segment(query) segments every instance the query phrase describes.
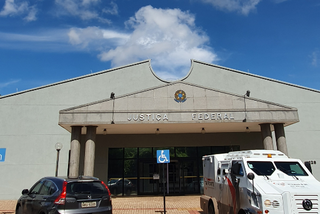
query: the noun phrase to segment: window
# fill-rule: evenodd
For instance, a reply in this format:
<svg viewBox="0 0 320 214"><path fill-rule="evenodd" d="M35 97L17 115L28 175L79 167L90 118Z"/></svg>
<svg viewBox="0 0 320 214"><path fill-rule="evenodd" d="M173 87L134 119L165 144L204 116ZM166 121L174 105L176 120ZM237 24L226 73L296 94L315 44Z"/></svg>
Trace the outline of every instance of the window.
<svg viewBox="0 0 320 214"><path fill-rule="evenodd" d="M30 194L39 194L44 181L42 181L44 180L40 181L33 186L30 191Z"/></svg>
<svg viewBox="0 0 320 214"><path fill-rule="evenodd" d="M150 158L154 157L152 155L152 148L139 148L139 158Z"/></svg>
<svg viewBox="0 0 320 214"><path fill-rule="evenodd" d="M55 185L50 181L46 181L43 185L40 191L40 195L52 195L57 189Z"/></svg>
<svg viewBox="0 0 320 214"><path fill-rule="evenodd" d="M176 157L197 157L197 151L196 147L178 147L174 150L176 150Z"/></svg>
<svg viewBox="0 0 320 214"><path fill-rule="evenodd" d="M51 183L50 186L49 191L49 195L51 195L57 191L57 188L55 184L51 182L49 183Z"/></svg>
<svg viewBox="0 0 320 214"><path fill-rule="evenodd" d="M275 162L276 167L280 170L286 174L290 176L308 176L307 174L298 162Z"/></svg>
<svg viewBox="0 0 320 214"><path fill-rule="evenodd" d="M109 151L109 157L111 158L118 159L122 159L123 157L123 148L110 148Z"/></svg>
<svg viewBox="0 0 320 214"><path fill-rule="evenodd" d="M249 168L253 171L259 176L270 176L275 170L275 168L272 162L262 161L248 161L247 163Z"/></svg>
<svg viewBox="0 0 320 214"><path fill-rule="evenodd" d="M124 148L124 154L125 158L136 158L137 156L137 148Z"/></svg>
<svg viewBox="0 0 320 214"><path fill-rule="evenodd" d="M102 182L72 182L67 185L67 193L70 194L105 194L107 191L105 187L100 183Z"/></svg>

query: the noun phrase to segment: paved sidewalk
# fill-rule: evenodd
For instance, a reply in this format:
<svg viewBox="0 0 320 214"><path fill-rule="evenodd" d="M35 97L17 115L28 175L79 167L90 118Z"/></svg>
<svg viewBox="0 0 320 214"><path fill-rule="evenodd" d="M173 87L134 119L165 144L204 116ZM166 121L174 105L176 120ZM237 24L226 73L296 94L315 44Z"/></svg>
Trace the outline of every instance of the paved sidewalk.
<svg viewBox="0 0 320 214"><path fill-rule="evenodd" d="M163 196L142 196L138 197L118 197L112 198L113 208L113 214L162 214L164 209ZM166 208L167 214L203 214L200 205L200 195L196 195L194 196L166 196ZM5 213L14 213L16 202L15 200L0 200L0 214Z"/></svg>

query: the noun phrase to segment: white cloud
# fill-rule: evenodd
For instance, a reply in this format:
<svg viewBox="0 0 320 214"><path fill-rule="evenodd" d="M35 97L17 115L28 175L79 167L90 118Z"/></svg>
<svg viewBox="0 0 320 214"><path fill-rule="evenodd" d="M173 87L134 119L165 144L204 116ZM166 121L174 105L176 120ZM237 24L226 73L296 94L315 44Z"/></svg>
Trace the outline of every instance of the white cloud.
<svg viewBox="0 0 320 214"><path fill-rule="evenodd" d="M206 3L212 4L215 7L221 10L226 10L232 12L239 12L244 15L248 15L250 12L255 10L258 3L262 1L263 0L200 0ZM279 1L283 1L285 0L281 0Z"/></svg>
<svg viewBox="0 0 320 214"><path fill-rule="evenodd" d="M82 48L86 48L92 50L101 50L101 47L108 48L108 47L112 47L116 45L122 45L129 39L130 35L128 34L117 32L115 31L102 29L98 27L89 27L85 28L71 28L68 33L69 38L69 42L73 45L77 45Z"/></svg>
<svg viewBox="0 0 320 214"><path fill-rule="evenodd" d="M27 14L27 15L24 19L24 20L29 21L34 21L36 20L36 16L37 10L35 6L29 6L29 5L27 1L23 1L19 3L15 3L15 0L5 0L5 3L2 10L0 12L0 16L14 16Z"/></svg>
<svg viewBox="0 0 320 214"><path fill-rule="evenodd" d="M113 15L117 15L118 13L118 8L117 4L113 3L115 2L110 2L110 4L112 8L104 8L102 11L105 13Z"/></svg>
<svg viewBox="0 0 320 214"><path fill-rule="evenodd" d="M272 0L276 3L281 3L286 1L288 0Z"/></svg>
<svg viewBox="0 0 320 214"><path fill-rule="evenodd" d="M127 27L133 28L133 31L125 43L114 48L103 51L99 56L102 61L111 61L113 66L118 66L134 62L145 59L152 59L152 63L154 70L162 74L169 73L175 73L176 78L184 76L189 70L189 65L190 59L196 59L211 63L218 61L217 55L206 45L209 41L208 36L204 33L197 29L194 23L195 17L188 12L184 12L179 9L156 9L151 6L147 6L142 8L132 17L126 23Z"/></svg>
<svg viewBox="0 0 320 214"><path fill-rule="evenodd" d="M51 52L60 52L73 51L77 50L68 42L68 37L67 32L68 34L69 29L58 29L44 29L40 31L33 31L30 33L10 33L0 32L0 47L5 49L26 50L38 51Z"/></svg>
<svg viewBox="0 0 320 214"><path fill-rule="evenodd" d="M37 19L36 15L37 13L37 8L34 6L30 7L30 9L28 15L23 19L29 22L30 21L36 21Z"/></svg>
<svg viewBox="0 0 320 214"><path fill-rule="evenodd" d="M320 51L316 50L312 52L311 56L310 56L312 61L311 64L315 67L319 66L318 65L319 52Z"/></svg>
<svg viewBox="0 0 320 214"><path fill-rule="evenodd" d="M102 23L106 23L110 24L111 22L110 20L100 16L99 14L102 13L98 10L100 10L105 13L105 11L111 11L114 13L108 12L113 15L117 13L117 6L114 2L110 3L112 8L111 9L98 7L98 5L102 2L99 0L55 0L55 3L58 7L57 14L60 15L69 15L77 17L79 17L83 20L97 20Z"/></svg>
<svg viewBox="0 0 320 214"><path fill-rule="evenodd" d="M1 16L7 16L19 14L24 13L26 10L27 12L28 4L27 2L23 2L19 4L15 4L14 0L6 0L5 3L5 4L1 12L0 13Z"/></svg>
<svg viewBox="0 0 320 214"><path fill-rule="evenodd" d="M68 37L67 35L68 29L62 29L54 28L52 29L44 29L40 31L33 32L29 34L26 33L22 34L14 33L8 33L0 32L0 41L7 42L41 42L66 42L67 44Z"/></svg>
<svg viewBox="0 0 320 214"><path fill-rule="evenodd" d="M101 0L82 0L82 4L86 5L93 4L94 4L100 1Z"/></svg>
<svg viewBox="0 0 320 214"><path fill-rule="evenodd" d="M3 88L4 88L10 85L20 82L20 78L18 81L18 79L16 80L11 80L7 82L0 82L0 89Z"/></svg>

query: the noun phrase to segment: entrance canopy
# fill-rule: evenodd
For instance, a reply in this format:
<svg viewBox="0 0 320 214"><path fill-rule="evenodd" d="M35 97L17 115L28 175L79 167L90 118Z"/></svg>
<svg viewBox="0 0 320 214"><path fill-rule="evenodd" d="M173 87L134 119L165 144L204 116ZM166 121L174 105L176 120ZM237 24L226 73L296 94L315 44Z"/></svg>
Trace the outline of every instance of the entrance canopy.
<svg viewBox="0 0 320 214"><path fill-rule="evenodd" d="M178 81L162 86L152 88L130 94L117 96L116 91L114 95L107 99L66 109L60 111L59 120L59 125L71 132L71 126L97 126L97 134L134 134L167 133L201 133L205 132L209 133L226 132L260 132L260 124L274 124L281 123L287 126L299 121L297 109L279 104L257 99L251 98L249 93L242 95L238 95L216 90ZM81 134L85 134L86 130L84 127Z"/></svg>

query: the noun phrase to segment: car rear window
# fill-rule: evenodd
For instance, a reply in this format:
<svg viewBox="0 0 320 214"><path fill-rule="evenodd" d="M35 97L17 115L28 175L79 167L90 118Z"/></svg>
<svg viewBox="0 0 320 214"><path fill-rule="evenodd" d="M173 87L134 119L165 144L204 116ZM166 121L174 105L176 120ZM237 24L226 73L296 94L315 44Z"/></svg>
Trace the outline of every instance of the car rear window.
<svg viewBox="0 0 320 214"><path fill-rule="evenodd" d="M106 194L107 192L107 190L103 184L99 181L95 181L91 182L74 182L68 183L67 188L67 194Z"/></svg>

